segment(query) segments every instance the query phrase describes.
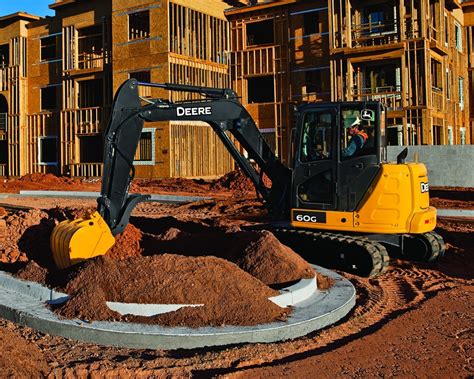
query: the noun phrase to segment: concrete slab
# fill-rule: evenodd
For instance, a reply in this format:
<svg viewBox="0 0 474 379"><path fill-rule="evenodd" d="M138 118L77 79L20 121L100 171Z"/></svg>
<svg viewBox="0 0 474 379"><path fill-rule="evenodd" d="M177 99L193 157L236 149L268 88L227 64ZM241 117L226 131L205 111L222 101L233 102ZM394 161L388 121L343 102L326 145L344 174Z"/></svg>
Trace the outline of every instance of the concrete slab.
<svg viewBox="0 0 474 379"><path fill-rule="evenodd" d="M311 296L293 307L293 311L286 322L277 322L248 327L238 327L234 326L193 328L181 327L161 327L156 325L110 322L89 322L77 319L73 320L60 319L48 307L47 302L57 300L64 295L50 290L35 283L22 281L4 273L0 273L0 316L17 323L31 327L42 332L97 344L134 348L165 349L191 348L246 343L258 343L272 342L296 338L335 323L348 314L355 304L355 288L350 282L334 272L315 266L317 271L334 279L335 283L328 291L317 291Z"/></svg>

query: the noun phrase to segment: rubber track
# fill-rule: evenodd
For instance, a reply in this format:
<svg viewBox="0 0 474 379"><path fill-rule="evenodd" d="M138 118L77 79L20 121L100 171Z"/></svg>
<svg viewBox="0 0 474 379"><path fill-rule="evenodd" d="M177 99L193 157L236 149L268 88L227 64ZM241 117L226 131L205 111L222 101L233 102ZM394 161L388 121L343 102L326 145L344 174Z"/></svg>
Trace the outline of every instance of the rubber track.
<svg viewBox="0 0 474 379"><path fill-rule="evenodd" d="M424 233L423 236L424 236L431 247L431 252L430 256L425 260L428 262L433 262L440 258L444 256L446 246L444 241L442 237L438 234L437 233L432 231L433 232Z"/></svg>
<svg viewBox="0 0 474 379"><path fill-rule="evenodd" d="M277 238L285 237L287 236L292 237L296 235L303 240L302 243L304 243L311 239L311 244L315 246L328 242L339 245L340 247L349 249L344 251L349 251L354 247L363 248L367 254L369 254L372 263L372 267L365 267L363 271L368 272L368 277L373 277L382 274L387 268L389 261L389 256L385 247L379 243L360 236L352 236L334 233L323 232L319 232L307 230L284 228L274 227L276 228L265 227L265 229L275 234ZM341 270L351 272L347 267L341 267ZM330 254L335 254L335 252L327 252Z"/></svg>

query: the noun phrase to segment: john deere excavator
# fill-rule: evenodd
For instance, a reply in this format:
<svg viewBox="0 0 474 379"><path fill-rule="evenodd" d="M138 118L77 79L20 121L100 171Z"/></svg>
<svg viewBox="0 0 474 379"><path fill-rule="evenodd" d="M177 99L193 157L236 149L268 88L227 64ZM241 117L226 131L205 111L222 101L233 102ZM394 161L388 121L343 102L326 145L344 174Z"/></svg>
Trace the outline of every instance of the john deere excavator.
<svg viewBox="0 0 474 379"><path fill-rule="evenodd" d="M291 138L290 167L284 166L265 141L261 133L233 90L173 84L139 83L133 78L122 84L115 96L111 118L105 133L103 177L97 212L83 219L62 222L54 228L51 238L51 246L54 260L59 268L65 268L83 260L104 254L114 243L114 236L123 231L135 206L149 197L137 194L129 195L128 190L134 175L133 161L144 122L176 120L207 122L218 136L243 172L252 180L258 194L276 221L256 228L270 230L284 243L311 260L363 276L374 276L383 272L388 263L389 253L402 258L433 262L445 252L444 240L433 231L436 225L436 209L429 205L429 188L426 167L420 163L405 163L406 150L392 163L386 162L385 121L385 109L379 102L353 102L309 103L299 106ZM202 98L198 100L175 102L163 99L146 99L145 106L137 91L140 85L159 87L167 90L202 94ZM364 133L365 144L354 154L348 154L350 140L348 130L356 122ZM272 182L268 188L262 179L265 174Z"/></svg>

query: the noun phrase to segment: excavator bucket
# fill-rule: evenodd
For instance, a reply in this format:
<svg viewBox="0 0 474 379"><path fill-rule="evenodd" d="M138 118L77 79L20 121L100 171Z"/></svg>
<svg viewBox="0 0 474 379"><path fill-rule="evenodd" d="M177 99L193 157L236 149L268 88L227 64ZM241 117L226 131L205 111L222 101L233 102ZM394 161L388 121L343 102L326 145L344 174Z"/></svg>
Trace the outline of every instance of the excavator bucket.
<svg viewBox="0 0 474 379"><path fill-rule="evenodd" d="M60 223L54 228L50 240L50 244L54 261L57 267L61 269L66 268L87 259L104 254L114 245L115 239L106 223L97 211L84 218L73 220L67 220Z"/></svg>

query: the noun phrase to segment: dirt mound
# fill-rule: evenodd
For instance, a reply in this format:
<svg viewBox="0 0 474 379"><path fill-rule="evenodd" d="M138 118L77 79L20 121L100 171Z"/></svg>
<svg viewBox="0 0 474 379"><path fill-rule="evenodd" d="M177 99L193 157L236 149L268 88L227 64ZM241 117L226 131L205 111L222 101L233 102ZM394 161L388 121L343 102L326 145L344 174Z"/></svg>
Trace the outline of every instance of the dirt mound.
<svg viewBox="0 0 474 379"><path fill-rule="evenodd" d="M298 255L290 248L284 245L271 233L267 231L256 233L256 238L251 241L243 251L241 256L236 262L240 268L256 277L266 284L277 284L282 285L304 278L309 278L314 277L314 271L305 260Z"/></svg>
<svg viewBox="0 0 474 379"><path fill-rule="evenodd" d="M269 296L274 296L278 293L268 287L230 262L214 257L188 257L167 254L148 257L136 257L131 260L118 261L105 256L87 262L74 279L67 286L65 291L73 297L67 303L56 310L60 315L70 318L77 317L89 320L115 320L125 319L129 321L155 323L169 326L184 325L195 327L210 325L218 326L226 324L235 325L252 325L269 322L285 318L288 310L280 308L268 300ZM201 307L181 310L163 315L152 317L121 316L107 308L105 301L113 301L129 303L184 304L206 304Z"/></svg>
<svg viewBox="0 0 474 379"><path fill-rule="evenodd" d="M51 174L32 173L34 174L28 174L23 176L18 179L18 181L30 182L39 183L64 183L62 182L68 183L72 180L66 177L59 177L55 175Z"/></svg>
<svg viewBox="0 0 474 379"><path fill-rule="evenodd" d="M211 184L211 190L231 190L235 192L241 191L244 192L254 192L255 188L251 180L239 169L237 169L226 174Z"/></svg>
<svg viewBox="0 0 474 379"><path fill-rule="evenodd" d="M254 232L230 230L226 233L215 231L192 233L175 228L171 228L157 236L146 236L143 246L145 255L151 255L160 252L197 256L211 255L228 260L236 264L242 269L268 285L280 286L304 278L310 278L314 276L314 272L307 262L288 247L280 243L272 233L266 231Z"/></svg>

